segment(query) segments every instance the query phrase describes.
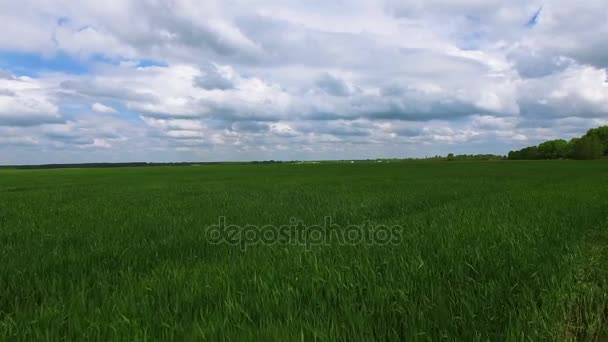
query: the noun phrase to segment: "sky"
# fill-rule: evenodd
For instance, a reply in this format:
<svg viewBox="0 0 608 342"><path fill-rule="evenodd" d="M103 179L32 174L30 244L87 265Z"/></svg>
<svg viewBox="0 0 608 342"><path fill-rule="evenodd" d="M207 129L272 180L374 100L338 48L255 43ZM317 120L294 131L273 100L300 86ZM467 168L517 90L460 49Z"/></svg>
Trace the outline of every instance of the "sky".
<svg viewBox="0 0 608 342"><path fill-rule="evenodd" d="M504 153L550 139L578 137L591 127L608 124L608 11L605 0L574 1L570 0L336 0L332 1L260 0L79 0L0 0L0 164L151 161L309 160L420 157L451 153Z"/></svg>

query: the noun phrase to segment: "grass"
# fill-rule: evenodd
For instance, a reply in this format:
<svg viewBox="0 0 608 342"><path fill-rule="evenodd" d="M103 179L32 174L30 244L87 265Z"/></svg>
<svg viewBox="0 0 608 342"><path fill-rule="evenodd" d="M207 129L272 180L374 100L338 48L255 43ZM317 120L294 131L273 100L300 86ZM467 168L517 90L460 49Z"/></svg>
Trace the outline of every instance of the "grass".
<svg viewBox="0 0 608 342"><path fill-rule="evenodd" d="M328 340L540 340L600 340L608 335L608 165L605 161L461 162L419 162L391 163L243 165L106 169L32 170L0 170L0 337L5 340L175 340ZM220 215L233 225L284 225L293 217L309 225L322 224L327 216L340 226L365 223L399 226L399 244L341 244L334 241L329 245L259 244L243 249L227 244L211 244L206 229L217 222Z"/></svg>

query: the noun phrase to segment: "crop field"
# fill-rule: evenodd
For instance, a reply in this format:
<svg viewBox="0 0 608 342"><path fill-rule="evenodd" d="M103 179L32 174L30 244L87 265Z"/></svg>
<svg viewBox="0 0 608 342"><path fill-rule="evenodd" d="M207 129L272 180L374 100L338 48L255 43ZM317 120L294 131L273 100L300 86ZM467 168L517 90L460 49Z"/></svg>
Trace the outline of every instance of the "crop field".
<svg viewBox="0 0 608 342"><path fill-rule="evenodd" d="M147 340L276 340L280 341L461 340L601 340L608 336L608 161L537 161L449 162L410 161L385 163L227 164L202 166L47 170L0 170L0 339L5 340L87 340L110 341Z"/></svg>

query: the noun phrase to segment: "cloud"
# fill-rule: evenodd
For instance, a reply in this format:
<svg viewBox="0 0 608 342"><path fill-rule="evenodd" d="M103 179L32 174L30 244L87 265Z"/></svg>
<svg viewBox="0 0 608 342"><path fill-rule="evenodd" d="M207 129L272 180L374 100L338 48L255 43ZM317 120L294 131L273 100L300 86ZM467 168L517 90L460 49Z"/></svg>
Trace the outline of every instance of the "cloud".
<svg viewBox="0 0 608 342"><path fill-rule="evenodd" d="M60 83L60 87L64 94L70 94L89 97L93 99L125 100L155 102L160 101L153 93L144 91L139 92L123 88L127 84L123 80L115 79L94 79L85 81L67 80ZM122 82L120 83L109 83L111 82Z"/></svg>
<svg viewBox="0 0 608 342"><path fill-rule="evenodd" d="M52 96L46 88L44 84L34 79L27 77L23 77L17 78L10 75L0 80L0 125L33 126L53 122L60 122L62 117L57 106L54 102Z"/></svg>
<svg viewBox="0 0 608 342"><path fill-rule="evenodd" d="M250 121L240 121L232 124L231 129L235 131L244 132L261 133L266 132L270 129L269 124L264 122Z"/></svg>
<svg viewBox="0 0 608 342"><path fill-rule="evenodd" d="M605 71L589 66L573 66L561 72L549 75L539 79L530 79L522 83L520 90L520 102L522 106L522 114L526 116L541 117L548 119L559 117L587 117L604 118L608 117L608 85L605 81Z"/></svg>
<svg viewBox="0 0 608 342"><path fill-rule="evenodd" d="M318 87L329 95L342 97L347 96L351 94L351 90L348 84L343 80L335 77L327 73L323 73L318 79L316 83Z"/></svg>
<svg viewBox="0 0 608 342"><path fill-rule="evenodd" d="M98 103L97 102L92 105L91 109L96 112L103 113L117 113L117 111L111 107L103 105L104 104Z"/></svg>
<svg viewBox="0 0 608 342"><path fill-rule="evenodd" d="M24 161L61 160L149 160L329 158L423 155L452 152L506 152L511 148L547 137L571 136L608 120L607 69L608 24L603 0L588 0L584 4L562 0L542 1L394 0L334 2L266 1L256 3L188 0L162 1L45 1L25 0L0 4L0 110L0 158L20 154Z"/></svg>
<svg viewBox="0 0 608 342"><path fill-rule="evenodd" d="M15 77L8 72L0 69L0 79L11 80L15 79L13 78Z"/></svg>
<svg viewBox="0 0 608 342"><path fill-rule="evenodd" d="M230 68L226 68L227 70L219 70L215 67L208 70L202 75L195 78L195 84L200 87L206 90L228 90L234 88L234 83L230 80L231 74Z"/></svg>

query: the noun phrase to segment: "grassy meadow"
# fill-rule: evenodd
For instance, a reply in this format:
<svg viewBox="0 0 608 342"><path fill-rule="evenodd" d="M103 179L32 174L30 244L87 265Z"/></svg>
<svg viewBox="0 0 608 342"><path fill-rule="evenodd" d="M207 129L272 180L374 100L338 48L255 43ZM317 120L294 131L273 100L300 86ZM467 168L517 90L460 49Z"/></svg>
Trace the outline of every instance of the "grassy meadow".
<svg viewBox="0 0 608 342"><path fill-rule="evenodd" d="M96 169L32 170L0 170L0 339L9 341L30 340L108 341L261 340L294 341L447 340L482 341L567 340L601 340L608 336L608 161L547 161L342 163L196 166ZM296 218L308 225L323 224L328 216L338 227L366 223L399 227L399 243L332 243L314 245L257 243L244 249L228 243L211 243L207 231L221 216L232 225L283 225Z"/></svg>

